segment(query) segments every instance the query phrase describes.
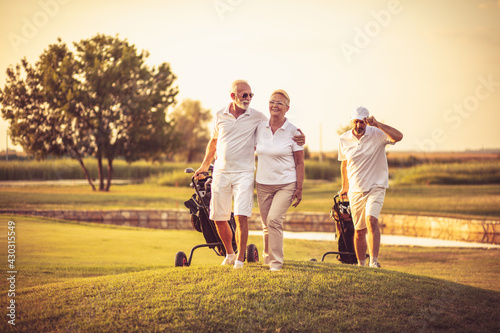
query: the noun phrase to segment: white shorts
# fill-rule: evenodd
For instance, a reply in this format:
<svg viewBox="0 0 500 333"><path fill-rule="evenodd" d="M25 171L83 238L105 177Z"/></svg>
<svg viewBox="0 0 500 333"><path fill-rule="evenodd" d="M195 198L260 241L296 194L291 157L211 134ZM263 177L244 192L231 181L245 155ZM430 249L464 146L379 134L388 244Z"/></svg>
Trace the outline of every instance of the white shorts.
<svg viewBox="0 0 500 333"><path fill-rule="evenodd" d="M250 217L252 213L254 186L254 171L249 171L247 172L223 173L218 172L214 173L211 190L210 215L210 219L216 221L225 221L230 219L231 213L232 199L234 196L234 215L238 215Z"/></svg>
<svg viewBox="0 0 500 333"><path fill-rule="evenodd" d="M372 216L378 219L381 212L385 196L386 190L384 187L375 187L370 190L366 192L349 192L348 195L350 203L350 207L354 225L355 230L362 230L367 228L366 222L367 216Z"/></svg>

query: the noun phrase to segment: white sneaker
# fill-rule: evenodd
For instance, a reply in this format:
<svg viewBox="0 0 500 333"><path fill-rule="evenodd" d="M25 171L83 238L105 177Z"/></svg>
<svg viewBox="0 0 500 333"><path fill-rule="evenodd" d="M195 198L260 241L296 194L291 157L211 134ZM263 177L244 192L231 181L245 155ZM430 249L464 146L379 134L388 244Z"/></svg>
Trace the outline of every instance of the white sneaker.
<svg viewBox="0 0 500 333"><path fill-rule="evenodd" d="M221 265L223 266L226 265L233 265L235 262L236 258L236 254L227 254Z"/></svg>
<svg viewBox="0 0 500 333"><path fill-rule="evenodd" d="M275 267L271 267L270 270L272 272L280 271L282 269Z"/></svg>
<svg viewBox="0 0 500 333"><path fill-rule="evenodd" d="M238 260L236 260L233 267L234 269L238 269L243 268L244 263Z"/></svg>
<svg viewBox="0 0 500 333"><path fill-rule="evenodd" d="M369 267L376 268L381 268L381 265L377 262L372 262L374 263L370 263Z"/></svg>

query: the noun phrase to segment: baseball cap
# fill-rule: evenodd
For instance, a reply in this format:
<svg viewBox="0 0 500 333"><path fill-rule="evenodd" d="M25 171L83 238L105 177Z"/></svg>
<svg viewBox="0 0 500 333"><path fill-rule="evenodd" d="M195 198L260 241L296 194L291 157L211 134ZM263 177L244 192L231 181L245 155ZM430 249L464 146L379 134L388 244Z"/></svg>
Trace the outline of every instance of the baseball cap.
<svg viewBox="0 0 500 333"><path fill-rule="evenodd" d="M367 117L369 117L369 112L366 108L362 107L358 107L356 110L351 113L351 120L358 119L358 120L362 120Z"/></svg>

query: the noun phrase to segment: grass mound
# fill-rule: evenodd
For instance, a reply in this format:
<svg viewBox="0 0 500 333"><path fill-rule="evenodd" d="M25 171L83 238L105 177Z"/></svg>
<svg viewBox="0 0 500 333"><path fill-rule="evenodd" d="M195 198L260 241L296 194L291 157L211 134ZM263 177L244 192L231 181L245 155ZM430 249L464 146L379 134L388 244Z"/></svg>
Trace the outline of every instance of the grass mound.
<svg viewBox="0 0 500 333"><path fill-rule="evenodd" d="M191 267L174 268L174 256L177 251L188 251L195 245L203 243L202 235L196 231L176 230L157 230L51 221L36 218L0 215L2 221L15 221L16 243L16 327L7 323L6 308L0 324L0 332L148 332L157 331L180 332L254 332L259 331L312 332L358 331L362 332L439 331L467 332L474 331L496 332L500 330L500 322L495 319L499 310L498 271L500 254L499 250L441 249L382 247L384 269L371 269L339 264L333 257L323 264L307 261L337 247L336 243L285 239L285 270L272 273L260 263L247 264L242 271L220 266L221 258L208 249L197 250ZM260 246L262 238L251 235L249 241ZM7 235L7 223L0 223L0 234ZM1 278L0 289L8 291L7 279ZM5 237L0 239L0 248L7 248ZM2 250L0 260L7 263L7 254ZM0 299L7 303L7 292Z"/></svg>
<svg viewBox="0 0 500 333"><path fill-rule="evenodd" d="M29 288L18 295L22 309L17 326L24 332L68 331L97 332L127 332L150 331L189 332L292 332L326 332L347 331L370 332L415 331L499 331L500 324L493 319L500 300L500 294L431 278L383 270L303 262L288 262L280 273L270 272L260 264L247 265L243 270L234 270L230 267L211 266L205 267L171 268L75 280Z"/></svg>
<svg viewBox="0 0 500 333"><path fill-rule="evenodd" d="M453 163L429 163L415 166L408 168L398 169L392 172L392 177L394 182L400 184L431 184L454 185L500 184L500 169L498 160L492 161L484 161L478 162L474 161L465 163L461 162Z"/></svg>

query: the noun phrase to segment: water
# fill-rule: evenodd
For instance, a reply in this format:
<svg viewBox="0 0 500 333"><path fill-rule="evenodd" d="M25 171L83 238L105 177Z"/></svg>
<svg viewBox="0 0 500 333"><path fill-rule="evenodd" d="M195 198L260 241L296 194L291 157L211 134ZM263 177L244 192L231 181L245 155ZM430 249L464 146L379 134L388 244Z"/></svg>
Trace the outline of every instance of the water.
<svg viewBox="0 0 500 333"><path fill-rule="evenodd" d="M450 247L473 248L485 248L489 249L494 248L500 248L500 245L483 243L467 242L459 241L428 238L393 235L381 235L381 244L384 245L416 246L429 247ZM307 232L295 232L285 231L283 236L287 239L300 239L307 240L330 241L335 241L335 233ZM250 235L262 236L262 231L250 231Z"/></svg>

